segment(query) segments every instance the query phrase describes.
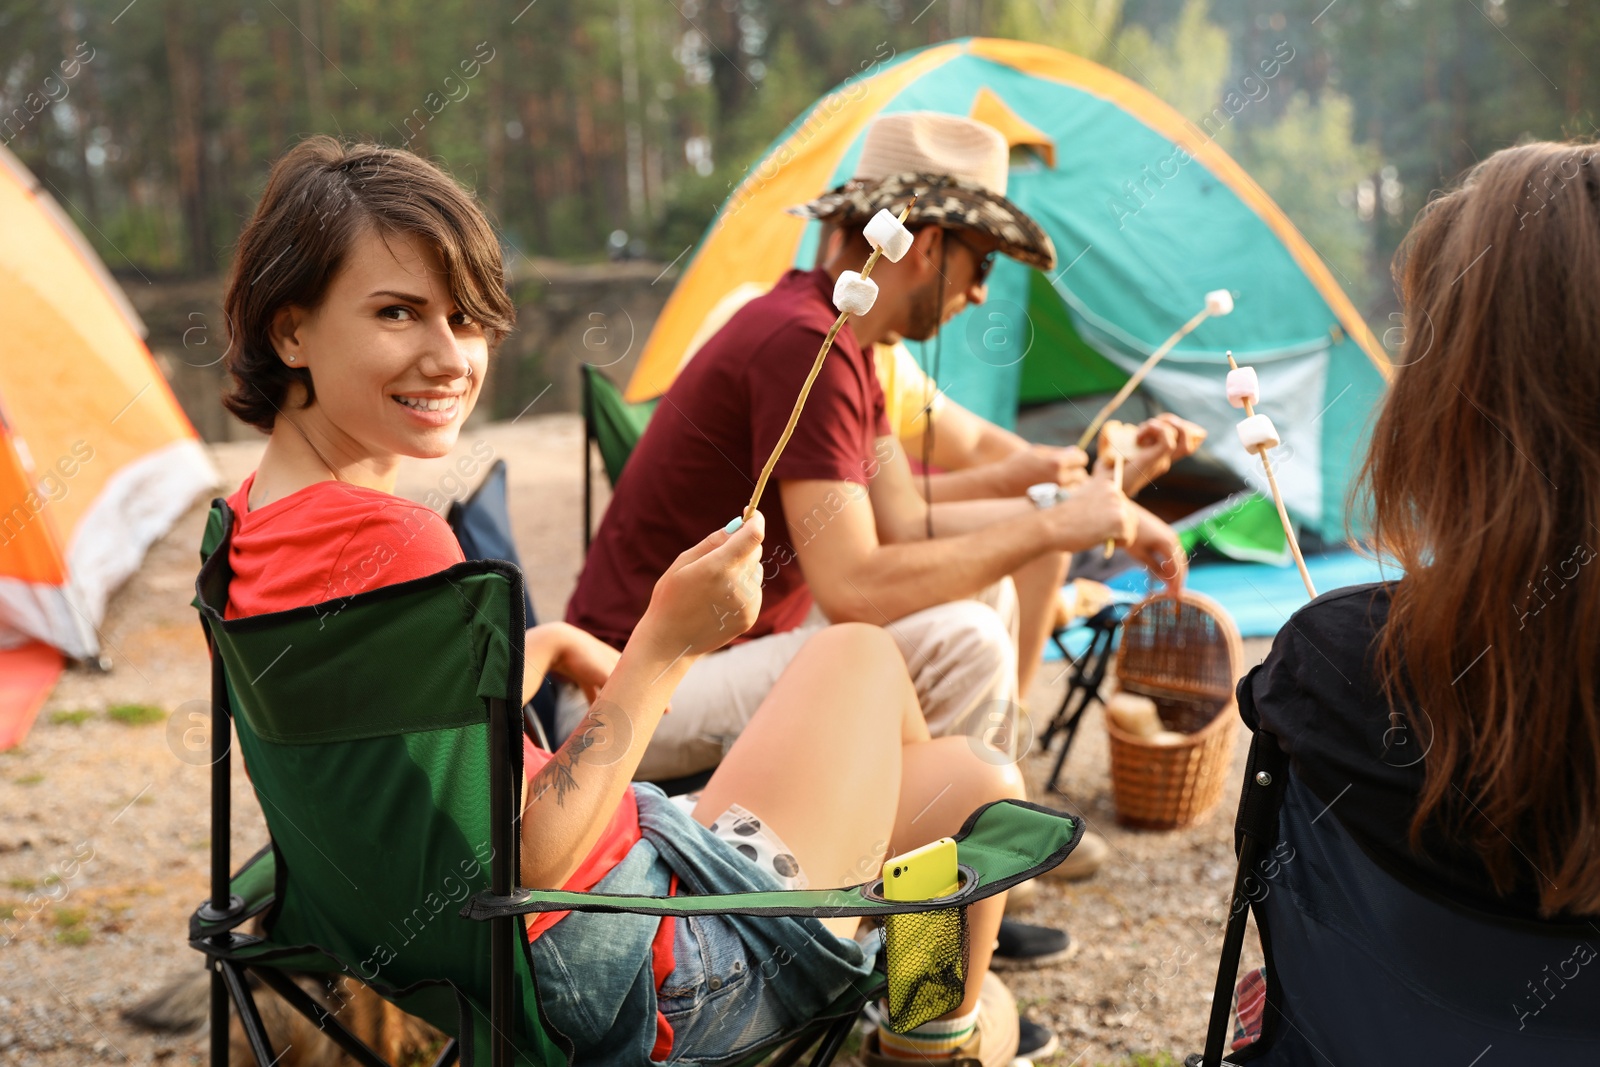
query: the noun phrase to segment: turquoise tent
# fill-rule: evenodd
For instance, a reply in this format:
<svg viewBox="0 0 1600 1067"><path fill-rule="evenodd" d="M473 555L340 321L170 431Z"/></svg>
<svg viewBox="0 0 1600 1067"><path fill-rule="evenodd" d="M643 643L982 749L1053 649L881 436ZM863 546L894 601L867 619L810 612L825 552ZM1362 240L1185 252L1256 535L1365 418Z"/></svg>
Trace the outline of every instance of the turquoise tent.
<svg viewBox="0 0 1600 1067"><path fill-rule="evenodd" d="M917 354L954 400L1002 425L1013 425L1019 405L1084 398L1115 390L1157 345L1203 306L1206 291L1228 288L1236 300L1233 315L1206 321L1180 344L1141 386L1153 402L1207 427L1205 454L1253 486L1262 484L1259 462L1243 451L1232 428L1240 416L1224 399L1225 350L1259 371L1265 410L1285 439L1272 458L1296 523L1330 541L1344 537L1345 495L1389 367L1380 345L1314 250L1260 187L1214 143L1214 134L1231 119L1232 96L1199 123L1189 122L1148 91L1099 65L1057 50L1016 41L972 38L938 44L894 58L837 87L783 132L721 208L653 330L627 392L633 402L657 396L670 384L701 322L721 299L741 284L769 284L788 268L813 264L819 227L782 211L849 179L871 118L892 111L933 110L972 116L999 128L1013 148L1008 196L1045 227L1061 260L1049 276L1003 257L994 267L986 304L965 311Z"/></svg>

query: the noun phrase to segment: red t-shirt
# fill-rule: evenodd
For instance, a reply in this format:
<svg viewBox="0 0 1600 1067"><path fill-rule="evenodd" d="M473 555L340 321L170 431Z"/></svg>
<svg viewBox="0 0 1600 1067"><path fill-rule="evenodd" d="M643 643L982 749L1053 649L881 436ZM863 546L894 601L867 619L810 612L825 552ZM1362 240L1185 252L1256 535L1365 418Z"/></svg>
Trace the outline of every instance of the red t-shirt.
<svg viewBox="0 0 1600 1067"><path fill-rule="evenodd" d="M568 606L567 620L620 649L646 608L655 582L681 553L741 513L761 471L783 431L824 336L837 318L829 275L821 270L789 270L769 292L745 305L695 355L662 398L622 474ZM785 517L778 483L787 480L834 480L866 485L876 471L875 440L891 434L884 412L884 396L869 353L864 354L849 326L841 330L812 388L806 407L758 505L766 517L762 608L745 640L797 628L812 603L793 545L817 535L832 516L813 514L791 523Z"/></svg>
<svg viewBox="0 0 1600 1067"><path fill-rule="evenodd" d="M446 522L430 508L380 491L333 480L318 482L251 511L248 500L255 473L251 473L228 502L236 517L229 558L233 574L224 616L229 619L294 609L434 574L464 560L460 545ZM629 788L589 856L562 888L573 891L589 891L641 838L636 798ZM671 922L663 919L653 960L657 987L673 969ZM552 757L524 737L524 766L528 778L536 774ZM530 914L527 925L530 942L569 913ZM664 1019L657 1020L670 1050L671 1032Z"/></svg>

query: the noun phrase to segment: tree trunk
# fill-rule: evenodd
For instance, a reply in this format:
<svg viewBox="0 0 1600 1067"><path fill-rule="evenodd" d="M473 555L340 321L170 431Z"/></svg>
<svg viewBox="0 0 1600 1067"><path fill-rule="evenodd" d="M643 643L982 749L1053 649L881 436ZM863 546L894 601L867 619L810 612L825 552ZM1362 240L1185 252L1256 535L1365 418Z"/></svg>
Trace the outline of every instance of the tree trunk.
<svg viewBox="0 0 1600 1067"><path fill-rule="evenodd" d="M317 12L314 0L300 0L298 30L302 40L301 52L311 121L314 127L320 127L329 116L323 80L323 60L316 43L318 33Z"/></svg>
<svg viewBox="0 0 1600 1067"><path fill-rule="evenodd" d="M175 0L169 0L165 8L164 30L168 64L171 76L174 139L173 152L177 168L180 211L184 225L188 266L193 273L207 273L215 268L216 262L205 199L201 85L202 77L195 50L187 46L182 30L186 16L179 9L184 6Z"/></svg>
<svg viewBox="0 0 1600 1067"><path fill-rule="evenodd" d="M75 139L74 168L80 184L84 215L97 230L101 224L96 190L92 172L88 164L87 155L89 132L95 117L103 114L92 70L92 64L84 64L79 72L76 90L82 96L74 110L74 131ZM59 13L63 55L75 54L80 39L74 28L76 6L70 2L63 5Z"/></svg>

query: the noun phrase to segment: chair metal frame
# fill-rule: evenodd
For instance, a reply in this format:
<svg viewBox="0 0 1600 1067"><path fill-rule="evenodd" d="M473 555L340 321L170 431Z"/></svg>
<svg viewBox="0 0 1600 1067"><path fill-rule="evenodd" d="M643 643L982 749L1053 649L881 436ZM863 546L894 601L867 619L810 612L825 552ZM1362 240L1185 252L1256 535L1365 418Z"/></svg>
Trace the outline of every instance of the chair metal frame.
<svg viewBox="0 0 1600 1067"><path fill-rule="evenodd" d="M1076 660L1069 653L1062 638L1065 630L1056 630L1049 638L1070 665L1067 687L1060 704L1040 738L1041 749L1047 751L1058 735L1064 739L1047 782L1050 790L1059 795L1064 793L1060 783L1065 764L1084 715L1094 703L1103 703L1101 690L1110 665L1117 632L1131 606L1112 602L1085 621L1093 631L1089 645Z"/></svg>
<svg viewBox="0 0 1600 1067"><path fill-rule="evenodd" d="M245 902L231 892L231 782L232 714L222 662L207 631L207 645L212 663L210 896L198 913L205 922L227 924L227 928L195 944L206 952L210 981L209 1019L210 1023L209 1061L214 1067L229 1064L231 1034L229 1026L230 1003L236 1007L245 1038L259 1067L278 1062L248 981L252 974L281 996L288 1005L318 1027L347 1054L364 1067L393 1067L274 965L243 965L228 957L240 936L233 929L248 918ZM433 1067L448 1067L459 1060L459 1042L450 1037L435 1059ZM220 909L215 902L221 900L228 903ZM504 700L499 715L505 717Z"/></svg>

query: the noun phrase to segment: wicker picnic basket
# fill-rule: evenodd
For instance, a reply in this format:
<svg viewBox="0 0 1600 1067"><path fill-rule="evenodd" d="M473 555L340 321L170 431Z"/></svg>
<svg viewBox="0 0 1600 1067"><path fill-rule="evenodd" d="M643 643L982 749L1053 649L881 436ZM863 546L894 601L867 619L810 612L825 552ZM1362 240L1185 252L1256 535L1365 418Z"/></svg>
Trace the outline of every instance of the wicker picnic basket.
<svg viewBox="0 0 1600 1067"><path fill-rule="evenodd" d="M1146 829L1174 829L1197 823L1218 804L1231 769L1238 725L1235 686L1243 667L1242 644L1236 625L1221 606L1206 596L1185 590L1179 599L1165 593L1135 605L1123 624L1116 673L1121 690L1153 699L1165 729L1188 735L1185 743L1157 746L1106 721L1110 739L1112 794L1119 824Z"/></svg>

